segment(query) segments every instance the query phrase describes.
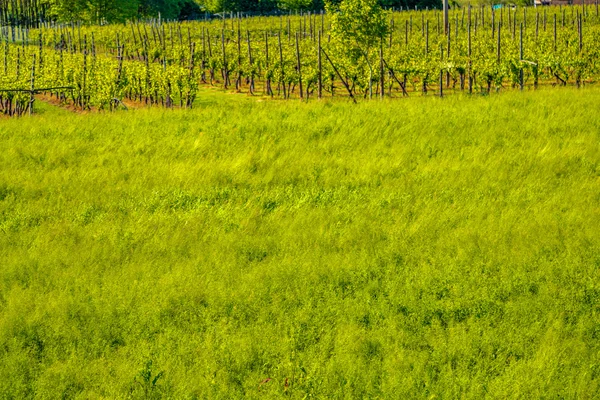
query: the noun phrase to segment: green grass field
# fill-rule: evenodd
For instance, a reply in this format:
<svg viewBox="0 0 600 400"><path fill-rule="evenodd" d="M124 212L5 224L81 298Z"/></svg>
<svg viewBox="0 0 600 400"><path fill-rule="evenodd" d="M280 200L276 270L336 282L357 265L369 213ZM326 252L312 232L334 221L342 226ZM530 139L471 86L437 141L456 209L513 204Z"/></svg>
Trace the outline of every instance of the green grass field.
<svg viewBox="0 0 600 400"><path fill-rule="evenodd" d="M198 398L231 399L327 398L528 399L593 399L600 389L600 88L551 90L480 97L423 98L366 103L263 101L205 92L194 111L146 109L126 112L79 115L39 104L40 116L0 121L0 399Z"/></svg>

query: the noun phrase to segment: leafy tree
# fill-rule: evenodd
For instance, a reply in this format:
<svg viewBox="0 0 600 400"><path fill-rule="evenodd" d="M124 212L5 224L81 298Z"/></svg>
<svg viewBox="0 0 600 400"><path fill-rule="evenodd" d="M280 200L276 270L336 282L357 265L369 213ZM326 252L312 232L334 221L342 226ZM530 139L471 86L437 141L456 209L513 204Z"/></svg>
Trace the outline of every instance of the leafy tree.
<svg viewBox="0 0 600 400"><path fill-rule="evenodd" d="M198 3L192 0L188 0L183 3L179 10L178 19L181 20L191 20L196 19L200 17L202 13L202 9Z"/></svg>
<svg viewBox="0 0 600 400"><path fill-rule="evenodd" d="M383 39L389 31L387 13L382 8L377 0L343 0L337 5L326 3L327 12L331 14L331 40L336 56L341 57L347 68L358 69L362 67L368 68L368 77L369 95L372 96L372 84L374 72L372 60L374 49L378 49Z"/></svg>
<svg viewBox="0 0 600 400"><path fill-rule="evenodd" d="M262 12L272 11L278 9L276 0L197 0L199 5L206 10L214 13L221 12L235 11Z"/></svg>
<svg viewBox="0 0 600 400"><path fill-rule="evenodd" d="M198 7L193 0L44 0L44 4L48 7L49 13L53 18L62 21L68 21L79 20L93 23L97 23L101 21L116 22L120 22L142 16L158 15L159 13L165 18L178 18L182 10L186 8L188 13Z"/></svg>
<svg viewBox="0 0 600 400"><path fill-rule="evenodd" d="M307 10L312 8L313 4L313 0L279 0L278 4L279 8L280 8L284 10Z"/></svg>
<svg viewBox="0 0 600 400"><path fill-rule="evenodd" d="M384 7L389 8L393 7L397 9L401 7L404 9L414 9L416 5L420 9L424 9L426 8L433 9L437 8L438 9L442 8L442 0L380 0L380 4ZM450 0L451 2L454 0Z"/></svg>
<svg viewBox="0 0 600 400"><path fill-rule="evenodd" d="M181 10L184 6L186 2L179 0L139 0L139 13L146 15L156 15L159 13L165 18L169 19L173 19L178 18L179 14Z"/></svg>
<svg viewBox="0 0 600 400"><path fill-rule="evenodd" d="M87 0L52 0L47 3L48 5L49 14L60 21L64 21L85 20L85 12L87 5Z"/></svg>

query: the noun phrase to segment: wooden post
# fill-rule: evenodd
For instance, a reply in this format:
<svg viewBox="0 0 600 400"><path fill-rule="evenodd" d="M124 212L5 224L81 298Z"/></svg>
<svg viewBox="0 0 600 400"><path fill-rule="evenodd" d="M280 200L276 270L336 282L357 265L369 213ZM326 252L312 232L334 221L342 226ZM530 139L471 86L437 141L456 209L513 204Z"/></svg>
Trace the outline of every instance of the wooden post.
<svg viewBox="0 0 600 400"><path fill-rule="evenodd" d="M84 36L84 43L85 45L83 49L83 82L81 94L81 105L82 109L86 107L87 105L86 97L87 81L87 57L88 53L87 48L87 36Z"/></svg>
<svg viewBox="0 0 600 400"><path fill-rule="evenodd" d="M206 83L205 69L206 67L206 46L205 29L203 25L202 30L202 49L201 70L201 79L203 83Z"/></svg>
<svg viewBox="0 0 600 400"><path fill-rule="evenodd" d="M92 32L91 35L91 48L93 61L97 60L96 59L96 49L94 32Z"/></svg>
<svg viewBox="0 0 600 400"><path fill-rule="evenodd" d="M44 62L43 55L43 34L44 33L40 32L39 43L39 53L38 58L39 72L42 73L43 65L43 60Z"/></svg>
<svg viewBox="0 0 600 400"><path fill-rule="evenodd" d="M124 55L124 45L123 43L118 50L118 61L117 80L117 85L120 84L122 76L122 72Z"/></svg>
<svg viewBox="0 0 600 400"><path fill-rule="evenodd" d="M21 55L21 49L19 48L17 48L17 52L16 67L16 79L18 80L20 77L20 68L21 58L20 53Z"/></svg>
<svg viewBox="0 0 600 400"><path fill-rule="evenodd" d="M521 23L520 26L520 34L519 38L520 46L520 60L521 64L519 74L520 90L524 90L524 71L522 65L523 60L524 56L523 47L523 23Z"/></svg>
<svg viewBox="0 0 600 400"><path fill-rule="evenodd" d="M468 35L468 88L470 95L472 92L473 83L472 70L472 59L471 61L472 47L471 27L470 22L467 27Z"/></svg>
<svg viewBox="0 0 600 400"><path fill-rule="evenodd" d="M271 84L269 72L269 51L268 32L265 31L265 61L266 59L265 68L266 68L265 73L265 91L267 95L269 95L273 96L273 93L271 88Z"/></svg>
<svg viewBox="0 0 600 400"><path fill-rule="evenodd" d="M380 99L383 99L385 94L385 90L384 86L385 82L384 77L384 69L383 48L383 38L381 38L380 45L379 53L380 63L379 74L380 72Z"/></svg>
<svg viewBox="0 0 600 400"><path fill-rule="evenodd" d="M303 19L303 23L302 38L304 39L306 36L306 23L307 17L306 19L306 14L304 14Z"/></svg>
<svg viewBox="0 0 600 400"><path fill-rule="evenodd" d="M391 48L393 44L393 40L394 24L394 20L393 15L390 20L390 24L389 41L389 48Z"/></svg>
<svg viewBox="0 0 600 400"><path fill-rule="evenodd" d="M443 97L443 80L444 72L443 67L441 70L440 68L439 85L439 94L440 98ZM444 60L444 46L441 42L440 44L440 61L443 62Z"/></svg>
<svg viewBox="0 0 600 400"><path fill-rule="evenodd" d="M426 39L425 48L425 55L429 54L428 53L429 47L429 22L427 19L425 30L425 41Z"/></svg>
<svg viewBox="0 0 600 400"><path fill-rule="evenodd" d="M251 45L251 39L249 30L247 30L247 38L248 56L249 64L250 72L249 70L250 76L249 90L252 95L254 94L254 80L253 61L253 57Z"/></svg>
<svg viewBox="0 0 600 400"><path fill-rule="evenodd" d="M578 28L579 48L579 53L583 52L582 51L583 43L583 33L582 35L583 29L583 17L580 13L578 20Z"/></svg>
<svg viewBox="0 0 600 400"><path fill-rule="evenodd" d="M145 58L145 70L146 74L145 81L145 86L146 92L144 98L145 96L145 101L146 105L150 100L151 105L152 103L152 97L150 92L149 91L150 86L151 82L150 70L149 61L149 38L146 36L144 39L144 50L146 55Z"/></svg>
<svg viewBox="0 0 600 400"><path fill-rule="evenodd" d="M470 27L472 22L471 21L471 13L472 15L471 6L469 2L468 7L468 26Z"/></svg>
<svg viewBox="0 0 600 400"><path fill-rule="evenodd" d="M501 60L501 25L502 24L498 23L497 42L497 63L500 64Z"/></svg>
<svg viewBox="0 0 600 400"><path fill-rule="evenodd" d="M299 77L299 93L300 99L303 99L303 87L302 83L301 64L301 59L299 47L299 38L300 32L296 32L296 51L297 65L297 69Z"/></svg>
<svg viewBox="0 0 600 400"><path fill-rule="evenodd" d="M212 47L211 40L210 32L207 27L207 37L208 51L208 55L212 60L212 55L213 55L212 51ZM213 85L214 83L214 69L212 65L211 65L209 69L210 79L210 84Z"/></svg>
<svg viewBox="0 0 600 400"><path fill-rule="evenodd" d="M318 58L317 56L318 64L318 98L321 99L322 97L322 55L321 40L322 32L320 29L318 32Z"/></svg>
<svg viewBox="0 0 600 400"><path fill-rule="evenodd" d="M280 81L280 85L283 86L283 92L284 100L286 97L285 73L283 59L282 49L281 38L281 31L278 37L279 50L280 60L280 66L281 70Z"/></svg>
<svg viewBox="0 0 600 400"><path fill-rule="evenodd" d="M241 33L239 24L239 20L238 18L237 40L237 66L238 72L237 70L236 85L236 91L239 91L241 89L242 77L241 54Z"/></svg>
<svg viewBox="0 0 600 400"><path fill-rule="evenodd" d="M514 40L516 36L517 18L517 10L515 7L515 12L513 18L513 40Z"/></svg>
<svg viewBox="0 0 600 400"><path fill-rule="evenodd" d="M483 31L485 28L485 7L483 4L480 9L481 11L481 25Z"/></svg>
<svg viewBox="0 0 600 400"><path fill-rule="evenodd" d="M164 105L167 109L171 107L171 103L170 96L171 98L170 91L170 81L168 77L167 70L167 59L166 55L163 55L163 70L165 74L167 82L166 95Z"/></svg>
<svg viewBox="0 0 600 400"><path fill-rule="evenodd" d="M194 78L195 57L195 42L190 43L190 49L189 72L189 79L190 83L193 82ZM186 102L186 108L191 108L193 103L193 98L190 92L190 89L188 89L187 97ZM182 99L181 101L180 99L180 105L181 103Z"/></svg>
<svg viewBox="0 0 600 400"><path fill-rule="evenodd" d="M224 33L224 29L222 29L221 41L222 49L222 59L223 67L222 72L224 88L227 89L228 87L228 72L226 54L225 42Z"/></svg>
<svg viewBox="0 0 600 400"><path fill-rule="evenodd" d="M557 16L558 15L554 14L553 21L553 25L554 33L553 31L554 45L554 50L556 53L557 47Z"/></svg>
<svg viewBox="0 0 600 400"><path fill-rule="evenodd" d="M491 35L492 39L494 39L495 33L495 13L493 7L491 10Z"/></svg>
<svg viewBox="0 0 600 400"><path fill-rule="evenodd" d="M458 41L459 31L459 21L458 14L456 14L455 23L455 40Z"/></svg>
<svg viewBox="0 0 600 400"><path fill-rule="evenodd" d="M448 28L447 43L447 60L449 60L451 51L451 43L450 24ZM450 86L450 72L448 71L446 71L446 85L448 89Z"/></svg>
<svg viewBox="0 0 600 400"><path fill-rule="evenodd" d="M9 52L8 39L6 39L4 45L4 75L7 75L8 73L8 60Z"/></svg>
<svg viewBox="0 0 600 400"><path fill-rule="evenodd" d="M32 56L32 68L31 72L30 91L29 113L29 116L33 114L34 105L35 97L34 99L35 87L35 73L36 57L34 53Z"/></svg>

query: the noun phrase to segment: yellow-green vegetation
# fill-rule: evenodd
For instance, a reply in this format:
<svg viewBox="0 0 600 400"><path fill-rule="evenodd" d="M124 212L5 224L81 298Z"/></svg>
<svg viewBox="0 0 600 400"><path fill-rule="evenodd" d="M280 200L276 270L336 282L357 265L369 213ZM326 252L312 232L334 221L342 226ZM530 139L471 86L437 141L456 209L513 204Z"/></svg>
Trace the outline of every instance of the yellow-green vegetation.
<svg viewBox="0 0 600 400"><path fill-rule="evenodd" d="M0 113L13 116L30 112L30 90L52 94L63 103L84 110L95 109L110 110L123 108L123 101L192 109L199 88L211 86L233 91L278 98L351 97L355 99L378 97L400 97L418 94L488 93L544 86L584 86L600 82L600 9L597 4L564 7L502 8L495 10L490 7L453 8L449 15L449 30L445 31L440 10L384 12L375 0L345 0L337 6L328 6L325 14L312 13L296 16L236 18L189 22L159 22L96 26L54 25L34 30L0 30L0 92Z"/></svg>
<svg viewBox="0 0 600 400"><path fill-rule="evenodd" d="M565 89L478 97L421 98L376 102L259 102L240 96L201 94L195 110L144 109L126 112L77 115L47 106L35 117L0 121L0 399L39 398L372 398L594 398L600 387L600 89Z"/></svg>

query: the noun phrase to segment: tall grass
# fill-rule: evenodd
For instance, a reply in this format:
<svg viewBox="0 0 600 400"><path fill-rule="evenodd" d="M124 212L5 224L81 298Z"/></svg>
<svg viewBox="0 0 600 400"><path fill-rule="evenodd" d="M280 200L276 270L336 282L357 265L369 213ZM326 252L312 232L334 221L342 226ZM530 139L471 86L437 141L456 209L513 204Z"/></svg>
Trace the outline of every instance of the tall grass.
<svg viewBox="0 0 600 400"><path fill-rule="evenodd" d="M141 110L111 114L73 115L50 109L38 117L0 121L0 398L9 398L383 398L594 398L600 389L600 99L600 89L560 90L477 98L418 99L358 104L235 101L215 95L194 111Z"/></svg>

